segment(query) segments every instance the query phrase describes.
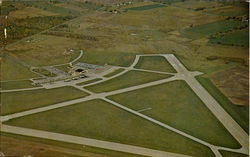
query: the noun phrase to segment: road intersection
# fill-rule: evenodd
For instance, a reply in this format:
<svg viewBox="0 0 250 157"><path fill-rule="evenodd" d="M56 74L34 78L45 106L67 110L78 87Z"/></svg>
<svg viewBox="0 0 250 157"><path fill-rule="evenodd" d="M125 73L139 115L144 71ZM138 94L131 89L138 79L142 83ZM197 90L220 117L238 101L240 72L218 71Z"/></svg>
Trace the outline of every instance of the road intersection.
<svg viewBox="0 0 250 157"><path fill-rule="evenodd" d="M207 146L213 151L216 157L223 157L218 150L225 150L247 154L249 150L248 142L249 136L219 104L200 84L194 77L203 73L197 71L193 72L188 71L182 63L172 54L149 54L145 55L136 55L135 59L132 65L128 67L120 67L116 66L112 67L111 71L119 68L123 68L126 70L106 79L102 73L91 78L102 78L102 80L82 86L78 86L79 81L65 82L61 81L51 84L47 84L42 87L47 89L65 86L72 86L89 94L86 97L59 103L26 111L3 116L1 116L1 123L13 119L28 115L46 111L78 103L95 99L101 99L113 105L129 112L160 126L175 132L197 142ZM135 111L109 99L106 97L113 95L136 90L161 84L176 80L184 80L191 88L207 107L232 135L241 145L243 147L239 149L232 149L213 145L170 126L145 115L137 111ZM108 141L97 141L93 139L88 139L80 137L66 135L42 131L23 128L4 125L2 125L2 131L18 134L44 138L67 142L92 146L113 150L137 154L141 155L165 157L184 157L184 155L159 151L140 147L136 148L132 146L116 143L104 143ZM139 85L107 92L97 93L91 92L83 87L100 83L120 76L131 70L160 73L173 75L172 77ZM178 73L170 73L134 68L142 56L163 56L173 67ZM7 92L27 90L28 89L20 89L16 90L6 90L1 92ZM91 142L86 142L89 140L94 140Z"/></svg>

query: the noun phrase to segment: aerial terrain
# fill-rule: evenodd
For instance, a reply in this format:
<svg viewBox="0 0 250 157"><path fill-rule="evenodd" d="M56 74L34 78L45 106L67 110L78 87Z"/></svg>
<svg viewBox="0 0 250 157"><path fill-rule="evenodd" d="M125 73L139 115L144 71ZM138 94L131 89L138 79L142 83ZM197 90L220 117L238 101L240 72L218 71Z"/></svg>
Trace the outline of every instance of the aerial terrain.
<svg viewBox="0 0 250 157"><path fill-rule="evenodd" d="M1 123L0 148L0 157L16 156L21 157L249 157L249 151L249 3L244 1L174 0L38 0L31 1L23 0L10 1L5 0L1 1L0 32L1 97L0 118Z"/></svg>

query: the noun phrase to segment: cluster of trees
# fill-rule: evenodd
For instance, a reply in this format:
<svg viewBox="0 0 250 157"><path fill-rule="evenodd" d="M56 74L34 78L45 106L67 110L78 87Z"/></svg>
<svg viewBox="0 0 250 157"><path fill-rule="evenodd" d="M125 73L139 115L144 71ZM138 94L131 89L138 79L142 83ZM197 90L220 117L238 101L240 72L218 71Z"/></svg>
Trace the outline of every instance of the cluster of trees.
<svg viewBox="0 0 250 157"><path fill-rule="evenodd" d="M45 17L35 17L23 19L14 19L8 18L5 26L3 27L7 28L8 37L6 41L6 44L10 43L16 40L21 39L28 36L32 35L44 30L60 24L70 19L72 19L72 16L47 16Z"/></svg>
<svg viewBox="0 0 250 157"><path fill-rule="evenodd" d="M249 20L249 17L247 16L237 16L239 17L233 16L229 16L225 19L228 20L244 21Z"/></svg>
<svg viewBox="0 0 250 157"><path fill-rule="evenodd" d="M237 30L242 30L248 28L248 26L246 23L245 25L241 25L241 26L234 27L234 29L227 30L223 32L221 31L214 34L210 36L210 39L214 39L218 37L223 37L225 34L233 32Z"/></svg>

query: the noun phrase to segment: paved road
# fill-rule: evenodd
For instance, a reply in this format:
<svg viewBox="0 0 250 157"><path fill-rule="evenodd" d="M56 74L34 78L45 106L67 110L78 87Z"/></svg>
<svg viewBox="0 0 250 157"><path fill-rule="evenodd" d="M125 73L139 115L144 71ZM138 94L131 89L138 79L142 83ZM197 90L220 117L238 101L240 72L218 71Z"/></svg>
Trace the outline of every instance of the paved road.
<svg viewBox="0 0 250 157"><path fill-rule="evenodd" d="M33 90L42 89L45 87L34 87L32 88L27 88L21 89L17 89L5 90L1 90L1 93L9 92L13 92L24 91Z"/></svg>
<svg viewBox="0 0 250 157"><path fill-rule="evenodd" d="M183 78L188 84L196 94L204 103L216 117L225 127L232 135L242 146L243 148L243 152L247 154L249 151L249 142L248 144L249 137L248 135L239 125L220 105L201 85L194 77L190 76L188 70L179 61L174 55L170 54L165 54L167 55L163 55L171 64L176 70L178 73L182 73Z"/></svg>
<svg viewBox="0 0 250 157"><path fill-rule="evenodd" d="M122 89L109 92L105 93L100 93L96 94L89 91L81 87L77 86L74 87L76 87L80 90L81 90L90 94L89 96L82 98L72 100L63 102L48 106L37 108L26 111L21 112L8 115L4 116L1 116L1 121L3 122L12 119L28 115L46 111L50 110L67 106L82 102L91 100L95 99L104 98L104 97L112 95L121 93L135 90L147 87L154 85L156 85L171 81L175 80L174 79L173 77L171 78L169 78L161 80L148 83L140 85Z"/></svg>
<svg viewBox="0 0 250 157"><path fill-rule="evenodd" d="M222 157L218 150L220 149L243 153L248 154L248 135L244 131L216 101L199 83L194 77L202 73L198 72L189 72L178 60L174 55L170 54L161 54L161 56L164 56L175 69L177 72L176 74L170 73L174 75L173 77L160 80L139 85L113 91L96 94L74 84L70 84L77 88L90 94L90 95L84 98L77 99L44 107L38 108L23 112L5 116L1 117L1 121L5 121L14 118L22 117L23 116L40 112L46 111L57 108L67 106L86 101L99 98L104 100L120 108L150 121L156 124L166 128L184 136L207 146L211 148L211 150L215 153L216 157ZM216 146L210 144L197 138L187 134L163 123L155 120L136 111L130 109L120 104L110 100L105 97L117 94L131 91L156 85L168 82L174 80L185 80L194 91L197 95L197 96L201 98L204 103L211 111L221 122L236 139L243 147L240 149L233 149ZM137 55L133 64L122 72L116 75L109 78L103 78L105 79L91 84L96 84L116 77L120 76L124 74L130 70L134 70L134 66L136 65L139 60L140 56L145 56L143 55ZM144 55L147 56L157 56L154 54L152 55ZM65 83L63 83L59 86L65 86ZM148 70L144 70L142 71L155 72ZM58 87L57 83L54 87ZM142 70L141 68L136 70Z"/></svg>
<svg viewBox="0 0 250 157"><path fill-rule="evenodd" d="M45 131L36 130L24 128L11 126L6 125L2 125L2 131L5 132L16 134L41 138L59 141L72 143L77 144L84 145L106 149L111 150L134 154L141 155L156 157L190 157L190 156L173 153L167 152L151 149L123 144L98 140L81 137L56 133L49 132Z"/></svg>

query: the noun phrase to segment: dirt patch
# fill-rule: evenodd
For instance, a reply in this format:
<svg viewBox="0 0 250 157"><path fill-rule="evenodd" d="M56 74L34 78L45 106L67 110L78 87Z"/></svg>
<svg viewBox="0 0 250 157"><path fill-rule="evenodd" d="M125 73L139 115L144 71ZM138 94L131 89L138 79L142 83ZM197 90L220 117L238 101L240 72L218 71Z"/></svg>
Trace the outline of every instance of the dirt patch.
<svg viewBox="0 0 250 157"><path fill-rule="evenodd" d="M213 83L221 90L224 95L228 97L230 101L236 105L248 105L249 101L249 81L248 83L249 78L249 74L248 69L241 67L233 67L233 68L218 72L213 75L212 78Z"/></svg>

